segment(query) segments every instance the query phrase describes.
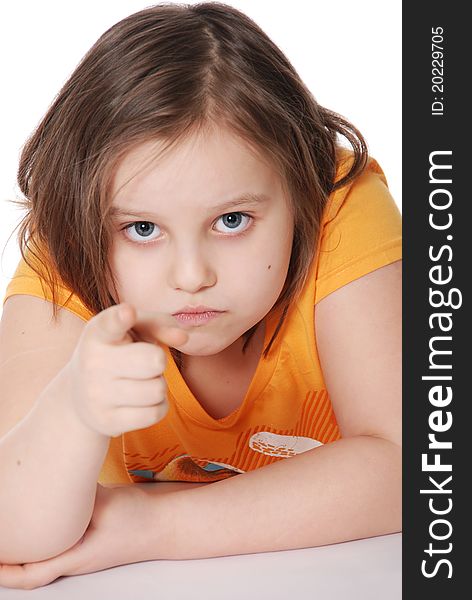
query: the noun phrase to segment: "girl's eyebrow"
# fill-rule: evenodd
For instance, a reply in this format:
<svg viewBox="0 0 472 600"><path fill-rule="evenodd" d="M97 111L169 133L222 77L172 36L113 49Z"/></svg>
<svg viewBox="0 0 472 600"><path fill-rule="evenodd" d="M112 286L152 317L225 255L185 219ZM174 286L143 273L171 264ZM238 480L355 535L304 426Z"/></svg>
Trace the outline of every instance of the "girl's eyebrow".
<svg viewBox="0 0 472 600"><path fill-rule="evenodd" d="M242 205L247 206L258 206L266 203L271 199L266 194L260 193L246 192L224 203L207 208L209 212L222 211L232 208L238 207ZM121 207L112 205L109 214L112 217L130 216L135 217L148 217L155 218L159 216L155 213L150 212L146 210L131 210L125 207Z"/></svg>

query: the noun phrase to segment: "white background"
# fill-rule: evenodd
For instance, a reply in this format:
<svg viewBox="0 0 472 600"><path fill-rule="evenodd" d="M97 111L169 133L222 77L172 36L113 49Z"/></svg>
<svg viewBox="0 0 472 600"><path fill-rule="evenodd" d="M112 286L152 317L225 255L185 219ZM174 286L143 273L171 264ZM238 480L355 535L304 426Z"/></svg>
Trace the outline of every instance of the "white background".
<svg viewBox="0 0 472 600"><path fill-rule="evenodd" d="M285 53L319 103L343 115L361 131L367 141L370 152L384 169L391 192L401 209L401 0L379 4L377 0L339 0L335 2L314 0L267 1L263 0L228 0L228 4L240 9L253 19ZM20 258L14 229L23 214L6 200L18 198L16 178L20 149L51 103L54 97L87 50L105 30L124 17L150 5L140 0L83 0L79 3L55 0L17 0L1 6L0 13L1 98L0 105L0 300Z"/></svg>

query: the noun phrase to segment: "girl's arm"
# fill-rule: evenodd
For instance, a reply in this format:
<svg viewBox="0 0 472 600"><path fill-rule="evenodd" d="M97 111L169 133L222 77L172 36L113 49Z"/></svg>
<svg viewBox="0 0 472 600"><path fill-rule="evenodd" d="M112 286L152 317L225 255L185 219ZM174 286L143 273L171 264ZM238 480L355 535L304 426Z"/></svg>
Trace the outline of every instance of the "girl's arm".
<svg viewBox="0 0 472 600"><path fill-rule="evenodd" d="M337 441L259 469L202 487L154 498L150 494L146 514L148 559L189 559L310 547L401 531L401 260L358 279L327 296L316 307L316 340L326 383L343 438Z"/></svg>
<svg viewBox="0 0 472 600"><path fill-rule="evenodd" d="M0 440L0 562L27 562L43 560L62 552L77 542L89 525L93 512L99 474L108 449L109 439L125 432L149 427L163 418L167 411L166 388L161 376L165 368L165 353L156 341L179 345L187 340L188 334L161 314L136 310L130 305L111 306L97 314L84 326L78 327L66 346L67 331L63 324L51 326L47 318L39 319L39 328L29 311L15 315L13 298L9 300L0 331L0 389L5 385L6 393L0 404L0 421L6 416L7 426L0 426L6 433ZM134 325L150 341L137 344L128 332ZM44 381L43 369L51 375L51 380L42 392L38 392L37 379ZM21 377L19 361L29 374L31 378ZM24 359L34 351L37 359L30 364ZM58 369L59 355L65 364ZM24 345L35 346L26 352ZM44 350L38 359L38 349Z"/></svg>
<svg viewBox="0 0 472 600"><path fill-rule="evenodd" d="M73 412L67 400L70 396L70 385L63 368L74 348L84 326L83 320L66 310L61 311L59 322L55 324L50 323L51 307L50 302L26 295L15 295L6 301L0 326L0 563L21 563L40 560L56 555L72 545L81 537L89 522L93 511L98 475L108 447L108 439L97 435L82 425Z"/></svg>

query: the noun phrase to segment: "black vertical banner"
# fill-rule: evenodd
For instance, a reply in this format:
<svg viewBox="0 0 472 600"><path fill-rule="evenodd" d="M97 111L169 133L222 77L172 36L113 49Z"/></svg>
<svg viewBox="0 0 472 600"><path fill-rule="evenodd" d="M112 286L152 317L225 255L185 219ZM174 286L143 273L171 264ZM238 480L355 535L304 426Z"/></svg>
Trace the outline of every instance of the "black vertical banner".
<svg viewBox="0 0 472 600"><path fill-rule="evenodd" d="M432 1L425 3L403 2L403 219L404 277L403 300L404 311L403 416L404 429L403 574L403 599L470 598L469 576L472 572L468 539L471 534L471 492L467 487L472 459L469 407L472 402L471 392L466 383L466 373L472 374L470 302L470 278L472 274L472 191L469 181L472 175L471 110L470 88L471 76L470 24L465 12L466 4Z"/></svg>

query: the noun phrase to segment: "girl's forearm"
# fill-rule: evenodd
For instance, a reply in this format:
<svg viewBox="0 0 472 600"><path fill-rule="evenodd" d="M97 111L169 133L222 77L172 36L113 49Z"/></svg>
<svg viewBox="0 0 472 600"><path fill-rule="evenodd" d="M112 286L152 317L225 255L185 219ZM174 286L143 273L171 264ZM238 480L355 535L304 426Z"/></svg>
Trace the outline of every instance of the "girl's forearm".
<svg viewBox="0 0 472 600"><path fill-rule="evenodd" d="M18 563L33 562L55 556L70 547L82 536L88 525L93 511L98 476L107 451L109 439L94 432L82 425L69 403L69 382L67 373L64 369L52 380L39 397L30 413L0 440L0 563Z"/></svg>
<svg viewBox="0 0 472 600"><path fill-rule="evenodd" d="M202 487L168 494L161 498L149 498L149 511L147 515L146 554L149 559L191 559L311 547L401 531L401 448L388 440L367 436L359 436L340 440L268 466Z"/></svg>

